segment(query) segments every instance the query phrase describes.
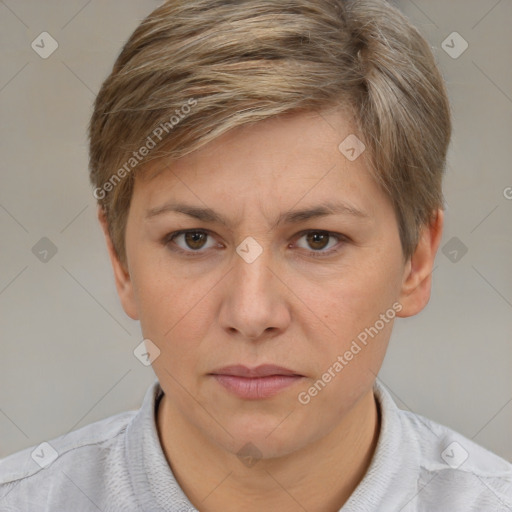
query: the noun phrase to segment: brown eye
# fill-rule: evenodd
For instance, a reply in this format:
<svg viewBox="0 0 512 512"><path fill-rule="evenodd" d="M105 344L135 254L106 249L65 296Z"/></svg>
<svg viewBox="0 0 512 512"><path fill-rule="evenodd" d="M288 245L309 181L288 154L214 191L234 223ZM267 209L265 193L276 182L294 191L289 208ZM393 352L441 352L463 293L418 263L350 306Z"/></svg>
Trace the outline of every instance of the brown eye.
<svg viewBox="0 0 512 512"><path fill-rule="evenodd" d="M325 233L313 232L306 235L308 244L310 244L310 247L316 250L320 250L325 248L329 241L330 235Z"/></svg>
<svg viewBox="0 0 512 512"><path fill-rule="evenodd" d="M210 248L214 245L212 236L208 232L201 230L185 230L181 231L175 232L163 238L163 244L171 250L175 252L183 253L187 255L202 255ZM210 246L207 245L209 237L211 239Z"/></svg>
<svg viewBox="0 0 512 512"><path fill-rule="evenodd" d="M188 232L184 234L185 242L189 248L194 249L201 249L208 235L202 232Z"/></svg>
<svg viewBox="0 0 512 512"><path fill-rule="evenodd" d="M167 235L162 241L164 246L174 252L180 253L186 256L202 256L206 254L208 249L215 247L215 241L210 233L204 230L182 230ZM344 243L351 240L343 234L316 230L310 230L300 233L300 239L306 239L306 247L299 245L299 247L307 251L308 256L317 257L327 257L339 252ZM212 239L208 247L208 238Z"/></svg>
<svg viewBox="0 0 512 512"><path fill-rule="evenodd" d="M306 240L306 247L298 245L307 251L309 256L316 257L326 257L332 255L340 250L343 243L349 240L345 235L323 231L315 231L311 230L300 234L299 240L304 239ZM333 243L330 243L331 239Z"/></svg>

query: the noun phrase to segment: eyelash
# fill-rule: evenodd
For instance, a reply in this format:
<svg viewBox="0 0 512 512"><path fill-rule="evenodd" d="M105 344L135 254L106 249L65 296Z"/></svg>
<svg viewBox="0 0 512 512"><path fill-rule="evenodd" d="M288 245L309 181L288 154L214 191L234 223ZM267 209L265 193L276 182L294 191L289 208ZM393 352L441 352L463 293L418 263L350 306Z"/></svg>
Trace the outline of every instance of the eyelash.
<svg viewBox="0 0 512 512"><path fill-rule="evenodd" d="M212 236L211 232L207 230L195 229L190 229L188 230L180 230L169 234L164 237L162 241L163 245L167 247L175 238L183 234L190 233L200 233ZM338 233L320 230L307 230L301 232L297 235L299 239L308 234L313 233L325 235L336 238L341 242L347 242L351 239L345 235ZM172 247L171 251L185 255L187 257L201 257L205 252L200 250L195 251L182 249L178 247ZM310 256L314 258L325 258L334 254L340 251L341 246L327 251L311 251Z"/></svg>

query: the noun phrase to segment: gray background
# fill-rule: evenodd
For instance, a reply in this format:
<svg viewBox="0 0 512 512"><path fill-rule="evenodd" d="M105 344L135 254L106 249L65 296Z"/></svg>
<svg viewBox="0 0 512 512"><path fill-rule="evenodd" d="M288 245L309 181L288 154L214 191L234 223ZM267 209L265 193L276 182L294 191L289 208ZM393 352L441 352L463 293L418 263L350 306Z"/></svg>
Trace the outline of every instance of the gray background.
<svg viewBox="0 0 512 512"><path fill-rule="evenodd" d="M133 356L133 349L142 341L139 324L126 317L119 303L103 237L95 216L95 204L87 173L86 128L95 95L122 46L140 20L161 2L146 0L115 1L83 0L0 0L0 115L1 171L0 206L0 457L117 413L139 407L147 387L156 376ZM433 276L433 293L428 307L416 317L397 320L386 359L379 377L392 393L399 406L445 424L512 462L512 198L512 170L511 145L512 127L512 31L512 2L508 0L421 0L396 2L429 40L448 85L454 119L454 131L445 182L447 204L445 229ZM60 46L51 56L44 60L30 46L43 30L49 32ZM446 53L441 43L455 30L470 44L467 50L455 59ZM46 236L58 250L42 262L31 249ZM457 52L461 41L447 41Z"/></svg>

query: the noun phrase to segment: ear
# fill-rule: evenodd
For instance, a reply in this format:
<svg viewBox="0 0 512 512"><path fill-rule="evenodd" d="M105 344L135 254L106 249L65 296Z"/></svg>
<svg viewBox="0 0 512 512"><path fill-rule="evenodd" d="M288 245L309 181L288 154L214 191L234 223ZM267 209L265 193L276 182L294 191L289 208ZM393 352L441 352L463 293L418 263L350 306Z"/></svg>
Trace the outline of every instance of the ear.
<svg viewBox="0 0 512 512"><path fill-rule="evenodd" d="M430 299L432 278L432 270L436 254L441 240L444 220L444 213L442 209L438 209L435 217L428 226L424 226L421 232L419 241L415 251L405 266L405 268L399 301L403 307L401 311L396 313L398 317L409 317L417 314L426 306Z"/></svg>
<svg viewBox="0 0 512 512"><path fill-rule="evenodd" d="M107 247L114 273L116 287L123 309L128 316L134 320L138 320L138 314L133 287L129 272L126 266L120 261L115 249L108 230L108 226L104 210L99 204L97 212L98 219L103 230L105 236Z"/></svg>

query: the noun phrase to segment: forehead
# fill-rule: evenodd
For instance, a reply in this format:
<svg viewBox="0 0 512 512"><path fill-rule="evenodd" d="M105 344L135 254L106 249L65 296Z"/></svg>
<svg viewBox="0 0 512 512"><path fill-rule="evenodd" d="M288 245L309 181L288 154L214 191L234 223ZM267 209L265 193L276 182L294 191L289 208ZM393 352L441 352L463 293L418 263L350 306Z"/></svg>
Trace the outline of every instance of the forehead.
<svg viewBox="0 0 512 512"><path fill-rule="evenodd" d="M159 158L143 166L137 176L140 180L149 181L172 167L175 171L186 167L192 172L203 164L209 165L221 160L226 160L240 153L250 154L254 160L279 156L281 161L292 161L294 156L301 153L320 161L334 152L336 156L339 152L338 146L347 135L354 133L355 129L348 110L341 106L315 110L287 113L260 121L236 126L224 132L196 150L178 159L166 158ZM315 154L310 153L314 150Z"/></svg>
<svg viewBox="0 0 512 512"><path fill-rule="evenodd" d="M291 206L303 207L328 203L332 207L334 203L345 203L345 213L364 212L371 214L378 201L379 190L368 173L364 151L356 159L349 159L345 150L347 137L355 137L353 125L341 111L308 112L274 118L235 128L214 139L199 149L179 159L154 161L146 167L143 179L137 180L134 192L138 199L142 197L146 213L153 214L169 203L187 203L203 210L213 221L215 216L210 207L214 203L227 211L242 203L248 204L252 201L269 209L282 206ZM217 215L216 221L223 220Z"/></svg>

